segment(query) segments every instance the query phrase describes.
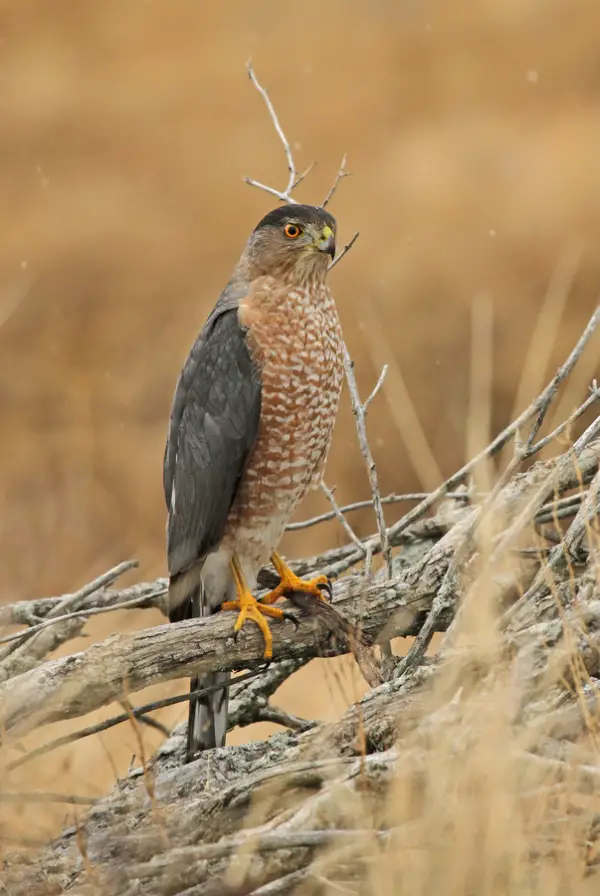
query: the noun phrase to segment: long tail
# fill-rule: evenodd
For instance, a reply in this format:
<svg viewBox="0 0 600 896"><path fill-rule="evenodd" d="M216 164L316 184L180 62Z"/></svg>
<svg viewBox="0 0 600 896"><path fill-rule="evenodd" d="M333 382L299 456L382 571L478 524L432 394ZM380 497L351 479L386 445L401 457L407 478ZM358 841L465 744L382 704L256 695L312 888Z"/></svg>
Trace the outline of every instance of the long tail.
<svg viewBox="0 0 600 896"><path fill-rule="evenodd" d="M228 701L230 672L216 672L201 676L192 677L190 684L190 692L200 689L223 685L221 689L215 690L203 697L190 698L189 707L186 762L191 761L198 752L225 745L227 729ZM173 622L210 615L212 611L205 600L204 588L201 582L192 592L169 613L169 620Z"/></svg>

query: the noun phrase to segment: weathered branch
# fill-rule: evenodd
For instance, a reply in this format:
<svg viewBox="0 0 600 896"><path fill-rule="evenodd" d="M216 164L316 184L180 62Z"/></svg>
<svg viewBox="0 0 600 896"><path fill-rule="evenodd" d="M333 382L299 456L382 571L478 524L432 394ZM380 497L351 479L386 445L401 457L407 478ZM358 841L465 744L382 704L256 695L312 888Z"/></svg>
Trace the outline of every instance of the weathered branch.
<svg viewBox="0 0 600 896"><path fill-rule="evenodd" d="M221 670L232 670L260 665L262 658L262 641L259 631L246 626L237 642L233 641L230 614L222 613L206 619L186 621L177 626L165 625L142 631L115 635L81 653L56 660L17 676L0 687L0 728L6 735L23 733L48 722L82 715L153 683ZM334 606L372 638L405 635L413 630L416 614L430 608L457 548L480 509L474 508L466 513L420 560L389 582L347 579L335 584ZM593 448L582 451L577 468L560 460L539 464L510 483L497 498L497 510L508 522L532 492L538 493L541 484L551 478L556 488L566 488L577 483L577 477L597 470L598 454ZM287 622L273 626L275 659L300 659L349 651L351 645L344 639L331 643L331 626L325 626L321 620L305 618L298 628ZM557 480L556 469L562 473Z"/></svg>
<svg viewBox="0 0 600 896"><path fill-rule="evenodd" d="M263 644L260 631L247 625L236 642L232 637L232 616L223 612L207 619L186 621L175 627L168 624L133 633L116 634L80 653L53 661L17 676L0 686L0 731L22 733L47 722L81 715L121 697L126 689L129 694L158 682L221 670L230 670L261 665ZM401 581L387 586L375 585L365 590L354 589L350 580L336 586L335 605L351 620L360 621L366 634L375 636L388 622L391 614L411 604ZM348 642L330 645L330 633L318 619L304 618L297 629L289 622L273 625L274 658L299 659L348 651Z"/></svg>

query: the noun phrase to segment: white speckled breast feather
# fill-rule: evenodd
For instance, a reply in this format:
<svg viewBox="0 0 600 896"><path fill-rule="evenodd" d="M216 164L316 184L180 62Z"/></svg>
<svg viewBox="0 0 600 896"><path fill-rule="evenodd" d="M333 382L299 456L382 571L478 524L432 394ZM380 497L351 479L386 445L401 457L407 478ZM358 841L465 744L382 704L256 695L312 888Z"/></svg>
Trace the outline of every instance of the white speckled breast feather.
<svg viewBox="0 0 600 896"><path fill-rule="evenodd" d="M228 519L224 543L257 569L266 562L280 539L286 524L310 486L318 484L331 440L343 379L343 342L341 329L333 297L324 282L277 289L267 277L256 283L254 293L240 305L240 322L249 329L248 342L262 372L262 402L259 432Z"/></svg>

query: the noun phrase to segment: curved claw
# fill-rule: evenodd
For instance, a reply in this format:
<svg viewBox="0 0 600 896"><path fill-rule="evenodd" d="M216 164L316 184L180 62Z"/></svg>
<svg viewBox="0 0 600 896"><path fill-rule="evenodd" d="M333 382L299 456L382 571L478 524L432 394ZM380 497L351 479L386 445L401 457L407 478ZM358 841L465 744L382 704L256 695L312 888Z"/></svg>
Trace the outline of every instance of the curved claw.
<svg viewBox="0 0 600 896"><path fill-rule="evenodd" d="M332 599L333 589L331 581L327 580L326 582L322 582L317 584L317 588L318 588L320 592L327 592L327 599L330 600ZM320 595L323 597L323 594Z"/></svg>
<svg viewBox="0 0 600 896"><path fill-rule="evenodd" d="M300 623L296 615L286 611L282 611L284 619L293 623L297 631L299 629Z"/></svg>

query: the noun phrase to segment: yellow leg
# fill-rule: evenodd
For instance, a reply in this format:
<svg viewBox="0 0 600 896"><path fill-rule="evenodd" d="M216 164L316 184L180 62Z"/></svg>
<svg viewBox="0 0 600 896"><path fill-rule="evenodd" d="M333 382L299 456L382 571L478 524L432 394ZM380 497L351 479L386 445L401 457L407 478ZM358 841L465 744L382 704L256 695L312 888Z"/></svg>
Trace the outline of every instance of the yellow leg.
<svg viewBox="0 0 600 896"><path fill-rule="evenodd" d="M272 635L265 616L280 619L286 618L287 614L277 608L266 606L262 606L250 592L245 581L239 562L234 555L231 561L231 566L237 593L237 600L224 602L220 610L231 611L235 610L239 611L233 632L237 635L247 618L256 623L262 632L265 641L264 658L268 659L272 658Z"/></svg>
<svg viewBox="0 0 600 896"><path fill-rule="evenodd" d="M322 591L330 592L331 586L326 576L322 575L310 580L303 580L292 572L278 553L274 552L271 558L273 564L281 580L278 586L261 599L260 604L272 604L281 597L295 591L314 595L326 601Z"/></svg>

